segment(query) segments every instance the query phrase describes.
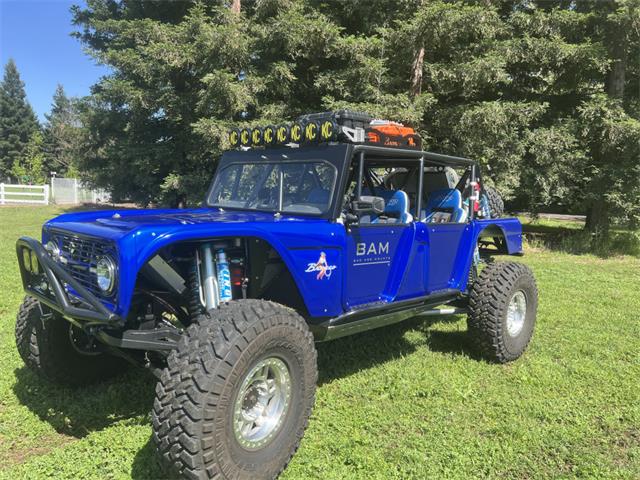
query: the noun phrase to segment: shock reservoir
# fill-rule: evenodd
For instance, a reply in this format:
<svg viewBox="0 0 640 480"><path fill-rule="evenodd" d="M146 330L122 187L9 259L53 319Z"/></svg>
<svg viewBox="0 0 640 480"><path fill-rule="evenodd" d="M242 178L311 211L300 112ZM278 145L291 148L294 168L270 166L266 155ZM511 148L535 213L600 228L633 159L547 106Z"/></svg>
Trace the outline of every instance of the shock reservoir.
<svg viewBox="0 0 640 480"><path fill-rule="evenodd" d="M231 274L225 251L221 249L217 251L217 274L220 302L228 302L232 300L232 295Z"/></svg>

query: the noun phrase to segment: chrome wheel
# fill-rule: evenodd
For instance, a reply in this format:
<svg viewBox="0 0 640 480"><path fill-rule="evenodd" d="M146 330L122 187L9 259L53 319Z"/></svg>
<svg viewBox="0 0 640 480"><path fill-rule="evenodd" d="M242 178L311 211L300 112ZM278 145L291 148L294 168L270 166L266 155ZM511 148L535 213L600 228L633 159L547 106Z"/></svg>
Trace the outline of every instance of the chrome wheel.
<svg viewBox="0 0 640 480"><path fill-rule="evenodd" d="M511 337L515 337L520 333L524 326L527 307L527 302L526 297L523 291L519 289L512 297L508 306L507 315L507 331Z"/></svg>
<svg viewBox="0 0 640 480"><path fill-rule="evenodd" d="M233 429L236 440L247 450L256 450L261 448L274 437L282 425L289 407L291 392L291 378L288 367L280 358L270 357L260 361L249 372L243 380L236 399L234 407Z"/></svg>

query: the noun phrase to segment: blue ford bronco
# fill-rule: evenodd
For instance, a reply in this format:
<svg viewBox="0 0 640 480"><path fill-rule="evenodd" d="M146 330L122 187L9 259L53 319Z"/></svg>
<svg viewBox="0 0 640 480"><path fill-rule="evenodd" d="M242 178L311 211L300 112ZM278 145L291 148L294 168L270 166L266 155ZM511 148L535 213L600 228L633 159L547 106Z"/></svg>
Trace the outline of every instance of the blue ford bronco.
<svg viewBox="0 0 640 480"><path fill-rule="evenodd" d="M537 287L531 271L521 263L491 261L494 255L522 255L522 226L516 218L495 218L495 199L484 185L478 164L471 160L423 151L418 136L401 124L377 120L352 111L308 115L291 124L231 131L231 149L222 155L203 204L199 208L96 211L60 215L43 225L41 241L23 236L15 246L26 296L17 316L16 333L17 348L26 365L46 379L69 385L83 385L115 375L131 363L146 367L158 377L152 414L153 437L168 475L189 478L275 478L283 471L301 442L314 402L317 374L315 343L380 327L418 316L466 314L469 335L479 354L494 362L508 362L520 358L532 337L537 309Z"/></svg>

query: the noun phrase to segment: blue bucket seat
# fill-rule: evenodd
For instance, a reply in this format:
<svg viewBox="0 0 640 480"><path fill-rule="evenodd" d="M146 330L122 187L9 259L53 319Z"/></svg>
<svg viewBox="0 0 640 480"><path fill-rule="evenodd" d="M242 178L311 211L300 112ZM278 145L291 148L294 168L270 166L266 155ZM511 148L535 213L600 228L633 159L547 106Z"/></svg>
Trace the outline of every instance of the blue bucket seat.
<svg viewBox="0 0 640 480"><path fill-rule="evenodd" d="M426 217L424 221L428 223L461 223L465 221L467 216L466 212L462 207L462 197L460 191L456 189L441 189L431 193L426 206L425 215Z"/></svg>
<svg viewBox="0 0 640 480"><path fill-rule="evenodd" d="M382 197L385 201L385 207L384 212L379 216L371 215L365 215L361 217L361 223L408 223L412 221L413 217L409 211L409 198L405 191L399 190L395 191L391 190L384 190L380 189L375 191L375 196ZM366 188L362 195L372 195Z"/></svg>

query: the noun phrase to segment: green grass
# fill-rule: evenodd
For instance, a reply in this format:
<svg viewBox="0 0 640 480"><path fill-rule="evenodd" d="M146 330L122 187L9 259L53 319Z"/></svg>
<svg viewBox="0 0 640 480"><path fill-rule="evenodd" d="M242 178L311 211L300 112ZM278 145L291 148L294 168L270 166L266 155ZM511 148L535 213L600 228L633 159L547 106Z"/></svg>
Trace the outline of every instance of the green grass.
<svg viewBox="0 0 640 480"><path fill-rule="evenodd" d="M524 227L525 239L531 249L541 249L552 250L580 255L589 253L603 258L607 258L624 255L633 256L640 258L640 231L635 231L623 226L617 225L612 226L607 236L598 236L584 230L584 221L561 221L556 219L520 217Z"/></svg>
<svg viewBox="0 0 640 480"><path fill-rule="evenodd" d="M538 325L531 347L520 361L503 366L486 363L470 353L463 317L436 323L418 320L318 346L320 378L316 406L301 448L284 474L285 479L500 478L640 478L640 259L625 257L605 259L536 249L521 259L534 269L540 289ZM13 342L14 315L22 298L13 246L18 235L38 235L42 221L63 210L59 208L0 208L0 445L0 478L158 478L163 475L156 465L148 413L153 400L154 380L146 371L132 371L123 377L92 388L71 390L44 383L26 370L19 358Z"/></svg>

